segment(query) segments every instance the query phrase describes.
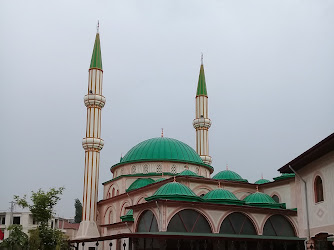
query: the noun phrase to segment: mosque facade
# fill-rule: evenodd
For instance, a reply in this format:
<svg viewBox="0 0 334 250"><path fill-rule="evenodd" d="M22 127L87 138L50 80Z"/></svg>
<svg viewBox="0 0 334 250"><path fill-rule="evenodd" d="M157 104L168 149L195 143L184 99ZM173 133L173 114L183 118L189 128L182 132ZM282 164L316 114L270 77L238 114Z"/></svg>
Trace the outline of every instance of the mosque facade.
<svg viewBox="0 0 334 250"><path fill-rule="evenodd" d="M119 161L110 168L113 178L103 183L103 199L98 202L99 158L103 143L101 136L101 112L106 100L102 93L103 72L99 33L97 33L89 73L88 92L84 99L87 110L87 125L86 136L83 140L83 147L85 151L85 167L83 199L83 218L76 239L71 242L78 249L202 249L333 249L330 236L334 233L334 138L333 134L280 169L281 175L270 181L263 178L254 183L249 182L237 173L229 169L215 173L212 164L212 159L209 153L209 131L211 124L209 117L208 94L205 78L203 59L200 68L199 77L196 95L195 115L193 125L196 132L196 150L176 139L164 137L163 132L160 137L148 139L132 147Z"/></svg>

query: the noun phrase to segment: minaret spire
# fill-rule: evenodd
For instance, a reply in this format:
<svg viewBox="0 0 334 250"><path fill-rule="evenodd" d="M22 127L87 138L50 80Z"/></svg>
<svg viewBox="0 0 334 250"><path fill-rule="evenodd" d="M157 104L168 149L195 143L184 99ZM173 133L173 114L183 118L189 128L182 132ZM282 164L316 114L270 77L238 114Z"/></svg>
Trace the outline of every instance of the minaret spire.
<svg viewBox="0 0 334 250"><path fill-rule="evenodd" d="M84 177L83 200L83 217L76 238L84 238L99 237L99 232L96 223L96 219L98 195L99 175L100 152L104 145L104 142L101 138L101 111L105 104L106 99L102 94L102 86L103 76L101 52L99 30L99 24L98 22L96 36L89 70L88 91L87 95L84 96L84 102L87 109L86 134L85 138L83 138L82 145L85 151L85 168Z"/></svg>
<svg viewBox="0 0 334 250"><path fill-rule="evenodd" d="M203 60L203 52L201 55L201 63L198 83L196 97L196 116L193 122L193 125L196 130L196 151L202 159L204 163L211 165L212 159L209 154L208 131L211 125L211 121L208 117L208 98L205 78Z"/></svg>

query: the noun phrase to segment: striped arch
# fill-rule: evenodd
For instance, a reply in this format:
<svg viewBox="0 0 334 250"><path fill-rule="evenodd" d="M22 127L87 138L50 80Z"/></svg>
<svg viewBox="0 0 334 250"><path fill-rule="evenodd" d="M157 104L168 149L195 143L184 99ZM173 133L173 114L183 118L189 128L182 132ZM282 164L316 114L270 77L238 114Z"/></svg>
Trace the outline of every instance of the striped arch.
<svg viewBox="0 0 334 250"><path fill-rule="evenodd" d="M201 196L202 195L208 193L208 192L213 190L212 188L206 185L200 185L193 189L193 191L197 196Z"/></svg>
<svg viewBox="0 0 334 250"><path fill-rule="evenodd" d="M128 201L127 201L123 202L123 203L120 207L120 213L119 217L122 216L124 216L126 213L126 207L129 206L130 206L130 202Z"/></svg>
<svg viewBox="0 0 334 250"><path fill-rule="evenodd" d="M119 187L118 187L117 183L114 183L110 185L107 191L106 198L110 198L114 197L117 191L118 189L119 191ZM114 188L114 195L112 195L112 191Z"/></svg>
<svg viewBox="0 0 334 250"><path fill-rule="evenodd" d="M112 206L110 206L106 209L104 214L103 217L103 223L106 224L111 224L116 222L116 217L115 219L116 213L115 215L116 210L114 206L110 205Z"/></svg>
<svg viewBox="0 0 334 250"><path fill-rule="evenodd" d="M249 190L251 189L239 189L234 191L233 190L233 194L240 200L242 200L249 195L255 192L257 190L251 191Z"/></svg>
<svg viewBox="0 0 334 250"><path fill-rule="evenodd" d="M146 201L145 202L145 197L142 196L141 198L140 196L136 203L137 204L145 203Z"/></svg>

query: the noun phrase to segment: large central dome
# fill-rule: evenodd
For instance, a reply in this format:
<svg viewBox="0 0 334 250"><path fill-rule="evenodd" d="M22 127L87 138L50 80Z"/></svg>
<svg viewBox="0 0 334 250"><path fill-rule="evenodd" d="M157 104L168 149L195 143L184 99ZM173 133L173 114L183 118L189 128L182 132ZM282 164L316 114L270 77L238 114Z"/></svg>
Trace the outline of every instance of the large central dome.
<svg viewBox="0 0 334 250"><path fill-rule="evenodd" d="M190 163L202 165L205 165L200 157L193 148L182 142L175 139L163 137L159 137L146 140L138 144L128 151L128 153L122 158L120 162L121 164L134 162L153 161L169 161Z"/></svg>

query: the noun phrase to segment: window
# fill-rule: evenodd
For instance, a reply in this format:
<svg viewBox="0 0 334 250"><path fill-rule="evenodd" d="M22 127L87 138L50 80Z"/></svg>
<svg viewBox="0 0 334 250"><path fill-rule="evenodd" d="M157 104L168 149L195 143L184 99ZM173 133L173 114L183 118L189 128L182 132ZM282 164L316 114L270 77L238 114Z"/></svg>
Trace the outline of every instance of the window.
<svg viewBox="0 0 334 250"><path fill-rule="evenodd" d="M176 166L174 164L171 168L171 173L176 174Z"/></svg>
<svg viewBox="0 0 334 250"><path fill-rule="evenodd" d="M232 234L251 235L255 235L257 234L254 226L251 220L245 215L241 213L236 212L231 214L226 217L221 225L219 233L224 234Z"/></svg>
<svg viewBox="0 0 334 250"><path fill-rule="evenodd" d="M146 165L144 165L143 172L145 174L146 174L150 171L148 171L148 166Z"/></svg>
<svg viewBox="0 0 334 250"><path fill-rule="evenodd" d="M316 204L318 202L324 201L323 189L323 185L322 180L320 176L317 176L315 179L314 187L315 191L315 200Z"/></svg>
<svg viewBox="0 0 334 250"><path fill-rule="evenodd" d="M20 224L20 217L19 216L15 216L14 218L13 216L13 224Z"/></svg>
<svg viewBox="0 0 334 250"><path fill-rule="evenodd" d="M109 224L112 224L113 222L113 212L111 209L109 216Z"/></svg>
<svg viewBox="0 0 334 250"><path fill-rule="evenodd" d="M173 216L168 225L167 230L169 232L180 232L199 233L211 233L211 229L209 224L204 216L198 212L194 210L188 209L186 209L179 212Z"/></svg>
<svg viewBox="0 0 334 250"><path fill-rule="evenodd" d="M135 174L136 172L136 166L132 166L131 171L132 174Z"/></svg>
<svg viewBox="0 0 334 250"><path fill-rule="evenodd" d="M270 217L269 217L266 222L263 229L263 235L272 236L279 236L294 237L295 233L294 229L291 224L284 216L280 215L274 215Z"/></svg>
<svg viewBox="0 0 334 250"><path fill-rule="evenodd" d="M277 195L273 195L272 197L275 202L280 203L279 198Z"/></svg>
<svg viewBox="0 0 334 250"><path fill-rule="evenodd" d="M5 216L0 216L0 225L5 225Z"/></svg>
<svg viewBox="0 0 334 250"><path fill-rule="evenodd" d="M153 213L149 210L147 210L142 213L139 220L138 225L137 231L140 232L158 232L158 226L157 221Z"/></svg>
<svg viewBox="0 0 334 250"><path fill-rule="evenodd" d="M157 173L162 173L162 169L161 165L158 165L157 168Z"/></svg>
<svg viewBox="0 0 334 250"><path fill-rule="evenodd" d="M197 165L196 170L196 174L198 174L199 176L200 169Z"/></svg>

